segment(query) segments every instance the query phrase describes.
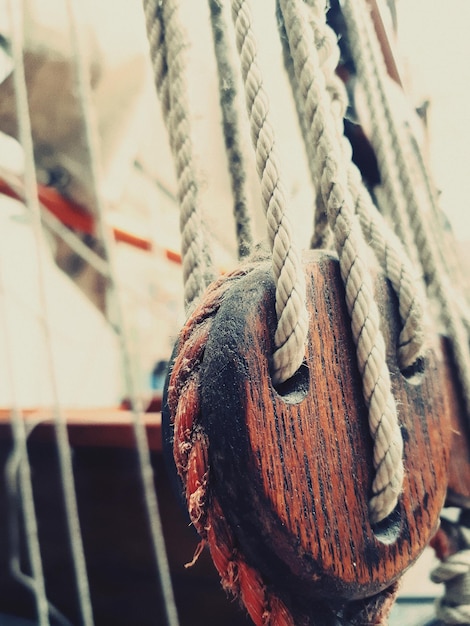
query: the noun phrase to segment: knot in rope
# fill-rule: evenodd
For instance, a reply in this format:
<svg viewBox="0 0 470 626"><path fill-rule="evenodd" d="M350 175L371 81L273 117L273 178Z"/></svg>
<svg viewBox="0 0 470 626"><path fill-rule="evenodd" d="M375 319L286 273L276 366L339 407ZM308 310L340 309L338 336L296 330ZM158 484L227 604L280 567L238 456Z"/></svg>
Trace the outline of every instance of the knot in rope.
<svg viewBox="0 0 470 626"><path fill-rule="evenodd" d="M431 573L431 580L436 583L444 583L445 587L445 593L443 597L438 599L436 605L436 613L438 618L447 624L470 624L470 549L466 548L450 556Z"/></svg>

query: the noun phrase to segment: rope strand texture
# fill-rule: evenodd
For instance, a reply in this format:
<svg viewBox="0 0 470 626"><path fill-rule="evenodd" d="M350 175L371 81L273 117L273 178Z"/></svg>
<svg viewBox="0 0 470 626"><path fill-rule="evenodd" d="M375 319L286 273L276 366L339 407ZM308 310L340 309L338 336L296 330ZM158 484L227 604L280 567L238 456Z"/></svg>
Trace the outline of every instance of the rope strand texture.
<svg viewBox="0 0 470 626"><path fill-rule="evenodd" d="M367 249L361 233L358 221L354 214L354 202L348 188L348 177L343 153L338 148L337 130L330 112L331 103L327 93L326 86L306 7L302 0L280 0L280 3L299 87L306 103L306 124L309 142L315 147L322 166L320 181L321 190L327 210L329 224L333 232L346 294L346 301L351 318L352 330L357 349L358 363L363 382L363 393L369 412L369 427L374 443L373 461L376 470L369 507L371 522L379 522L392 512L396 505L403 485L403 445L386 358L385 342L380 329L380 319L368 266Z"/></svg>
<svg viewBox="0 0 470 626"><path fill-rule="evenodd" d="M286 199L280 176L280 170L273 129L269 120L269 105L257 59L256 43L252 29L251 12L247 0L232 0L232 13L236 34L236 41L240 58L253 145L255 149L257 171L260 179L262 196L267 222L268 237L272 254L274 275L276 287L276 311L278 322L274 340L276 348L273 357L273 368L272 377L275 384L281 383L289 379L299 368L303 362L308 328L308 318L305 300L305 279L299 253L293 243L292 231L286 212Z"/></svg>
<svg viewBox="0 0 470 626"><path fill-rule="evenodd" d="M367 242L372 248L379 263L386 276L391 282L399 302L399 312L402 324L398 347L398 359L401 370L413 367L423 354L425 339L423 313L423 295L417 278L409 260L400 242L378 213L366 188L363 183L358 169L352 160L352 148L344 133L343 122L348 101L344 85L334 70L341 56L335 32L326 22L326 3L308 0L309 23L312 29L331 105L330 109L334 119L338 141L341 147L348 174L348 182L356 213L359 217L361 227ZM322 165L319 153L309 141L305 141L312 181L315 187L319 186ZM300 93L296 98L299 115L302 119L302 127L306 126L305 111L315 108L315 102L303 103ZM322 225L321 216L317 216L313 245L323 240L318 238L324 231ZM290 80L296 92L300 91L293 75ZM311 89L306 97L313 97L315 93Z"/></svg>
<svg viewBox="0 0 470 626"><path fill-rule="evenodd" d="M196 170L194 162L186 84L184 75L185 71L184 51L186 46L179 21L177 0L165 0L164 4L157 0L144 0L145 18L156 87L161 102L163 116L168 132L176 170L178 189L177 193L181 211L180 222L182 260L186 310L190 311L212 278L211 269L212 263L203 231Z"/></svg>
<svg viewBox="0 0 470 626"><path fill-rule="evenodd" d="M249 255L253 245L253 239L246 187L246 166L240 131L240 112L236 104L237 97L236 76L229 52L227 26L224 14L224 7L221 0L209 0L214 47L217 64L219 84L219 93L222 116L225 145L228 160L234 204L233 212L235 219L238 248L238 256L240 260Z"/></svg>
<svg viewBox="0 0 470 626"><path fill-rule="evenodd" d="M384 62L368 9L363 0L345 0L343 4L343 12L347 22L348 36L358 72L363 80L363 86L369 102L374 142L381 172L390 194L395 199L396 217L397 224L401 227L400 236L408 237L411 232L414 237L414 244L409 244L417 253L428 284L435 292L440 305L442 322L450 339L468 412L470 412L470 361L469 336L459 310L454 304L453 291L448 274L444 271L439 254L439 242L435 241L428 223L428 218L420 205L411 171L404 149L407 140L402 141L402 133L392 111L384 81L386 74ZM403 210L399 200L406 197Z"/></svg>

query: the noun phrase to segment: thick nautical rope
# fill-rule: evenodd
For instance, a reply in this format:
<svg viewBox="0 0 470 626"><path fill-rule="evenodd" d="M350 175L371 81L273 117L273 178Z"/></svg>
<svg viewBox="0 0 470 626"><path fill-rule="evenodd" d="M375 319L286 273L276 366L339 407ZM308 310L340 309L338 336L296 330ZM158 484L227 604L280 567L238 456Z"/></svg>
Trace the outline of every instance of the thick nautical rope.
<svg viewBox="0 0 470 626"><path fill-rule="evenodd" d="M251 253L253 242L252 228L246 188L247 184L246 163L242 142L240 123L240 112L237 100L237 76L229 52L227 25L224 13L224 4L219 0L209 0L209 4L215 54L217 64L219 87L219 94L225 145L228 161L234 205L233 213L235 220L239 259L243 259Z"/></svg>
<svg viewBox="0 0 470 626"><path fill-rule="evenodd" d="M380 522L395 509L403 483L403 445L386 357L385 343L380 327L380 316L374 297L374 290L368 266L368 251L361 232L358 220L354 213L354 201L349 190L347 169L342 151L338 144L337 127L328 112L331 104L328 94L306 7L303 0L279 0L298 83L306 104L306 126L308 130L308 140L315 146L322 163L320 186L326 207L329 223L333 233L346 295L346 301L351 318L352 330L357 350L357 357L363 383L363 392L369 413L369 427L374 443L373 459L376 472L372 487L372 495L369 504L371 522Z"/></svg>
<svg viewBox="0 0 470 626"><path fill-rule="evenodd" d="M331 233L328 224L327 216L323 199L319 190L319 182L315 160L316 150L307 139L308 132L306 126L304 100L300 91L295 74L295 70L289 46L279 3L279 0L276 1L276 12L280 37L282 48L284 65L290 85L292 93L306 156L313 189L315 194L314 226L310 244L310 249L326 249L330 247Z"/></svg>
<svg viewBox="0 0 470 626"><path fill-rule="evenodd" d="M276 311L278 322L274 339L276 348L273 357L273 368L272 375L274 383L281 383L289 379L299 368L303 361L308 330L308 318L305 299L305 279L300 256L293 242L292 230L286 211L286 199L280 175L280 169L275 140L274 131L269 119L268 100L257 59L256 41L253 33L251 15L248 0L232 0L232 15L235 28L236 41L240 59L252 140L256 155L256 165L261 184L261 193L267 221L268 238L272 254L273 270L276 288Z"/></svg>
<svg viewBox="0 0 470 626"><path fill-rule="evenodd" d="M211 278L211 262L202 222L197 177L192 145L190 120L185 79L185 44L180 23L177 0L166 0L162 3L158 0L144 0L145 18L156 87L161 103L163 115L168 132L176 169L177 181L177 193L181 212L180 219L181 245L185 302L186 310L190 311L202 294Z"/></svg>
<svg viewBox="0 0 470 626"><path fill-rule="evenodd" d="M386 71L375 31L366 5L363 0L345 0L342 6L347 25L350 46L371 110L372 140L376 149L381 173L397 208L396 200L404 196L406 200L403 210L397 211L396 220L401 229L399 235L407 238L411 232L414 236L414 246L420 261L426 281L434 292L439 303L442 323L450 340L467 409L470 414L470 361L469 338L465 323L461 318L459 308L454 305L454 292L448 275L443 269L439 254L439 245L433 238L428 222L428 217L420 206L409 164L407 160L400 127L394 115L387 93L385 81Z"/></svg>
<svg viewBox="0 0 470 626"><path fill-rule="evenodd" d="M338 141L342 149L348 173L348 182L364 236L373 250L386 276L391 282L399 302L399 312L402 324L398 345L398 359L401 370L411 370L423 354L425 336L423 316L422 293L418 279L400 242L378 213L367 190L362 182L360 172L353 162L351 145L344 135L343 120L348 102L345 86L334 71L340 56L336 34L326 21L326 3L308 0L309 21L314 33L314 37L331 104L331 112L336 126ZM322 164L314 145L306 139L305 144L312 181L315 187L319 187L319 178ZM315 235L312 241L313 246L326 240L321 217L317 217ZM306 104L299 93L295 98L301 125L305 128L305 118ZM292 65L291 52L284 50L286 65ZM299 91L295 76L291 75L290 79L294 91ZM314 97L315 93L311 89L306 97ZM292 75L293 68L287 71ZM302 135L307 139L307 132Z"/></svg>

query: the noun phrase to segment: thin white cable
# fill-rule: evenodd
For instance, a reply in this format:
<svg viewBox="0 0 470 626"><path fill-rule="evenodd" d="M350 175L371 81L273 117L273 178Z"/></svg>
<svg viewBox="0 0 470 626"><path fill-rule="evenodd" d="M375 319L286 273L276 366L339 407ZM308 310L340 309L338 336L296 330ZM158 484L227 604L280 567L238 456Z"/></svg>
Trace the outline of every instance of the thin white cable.
<svg viewBox="0 0 470 626"><path fill-rule="evenodd" d="M146 430L142 419L143 411L137 391L135 368L131 355L129 335L117 276L113 232L106 218L106 206L100 191L102 177L99 136L87 68L85 64L86 53L79 30L79 9L77 0L67 0L67 10L69 18L71 42L75 61L80 103L82 111L91 176L91 183L97 214L98 228L108 261L111 291L114 300L117 332L120 342L124 380L127 394L131 401L134 431L139 465L149 527L155 559L159 574L168 626L178 626L178 619L167 558L160 514L154 483L154 473L152 468Z"/></svg>
<svg viewBox="0 0 470 626"><path fill-rule="evenodd" d="M25 535L32 576L27 578L21 570L19 547L14 541L10 547L10 565L13 575L33 591L36 602L37 617L39 626L49 626L49 614L40 546L29 459L26 442L27 438L24 419L18 399L18 393L12 365L12 348L7 317L7 308L6 293L3 272L3 265L0 263L0 312L2 332L2 341L4 354L7 364L6 378L11 398L11 422L13 438L13 447L6 464L6 473L11 470L12 480L5 479L10 498L21 507L25 526ZM19 479L19 490L15 487ZM14 511L8 511L8 515L13 515Z"/></svg>
<svg viewBox="0 0 470 626"><path fill-rule="evenodd" d="M8 0L8 5L11 17L12 39L12 54L14 62L14 85L16 97L19 137L20 143L24 151L25 202L30 212L36 247L39 293L41 307L43 311L42 328L45 344L46 369L49 378L53 401L53 409L54 424L57 442L62 487L71 549L73 556L75 576L79 593L79 605L84 626L93 626L93 618L83 545L79 520L73 473L72 461L66 422L60 406L53 351L51 326L45 282L45 266L40 209L38 201L34 157L22 47L23 37L22 19L24 14L23 1L15 2Z"/></svg>
<svg viewBox="0 0 470 626"><path fill-rule="evenodd" d="M66 226L53 214L40 204L42 223L57 235L79 256L91 267L103 276L107 277L109 273L108 267L106 261L90 248L70 229ZM17 196L24 201L25 194L24 187L20 180L17 176L13 175L0 166L0 178L7 182Z"/></svg>

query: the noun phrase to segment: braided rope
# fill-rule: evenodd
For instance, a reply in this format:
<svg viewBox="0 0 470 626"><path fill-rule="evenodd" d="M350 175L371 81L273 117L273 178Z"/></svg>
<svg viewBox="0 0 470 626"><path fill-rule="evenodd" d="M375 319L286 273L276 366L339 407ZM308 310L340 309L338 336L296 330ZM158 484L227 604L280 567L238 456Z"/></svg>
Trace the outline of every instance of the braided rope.
<svg viewBox="0 0 470 626"><path fill-rule="evenodd" d="M367 242L373 250L385 274L390 281L398 300L399 306L399 314L402 322L397 349L398 353L398 362L402 371L412 370L424 355L426 335L422 300L423 296L418 279L413 274L413 270L405 251L402 247L401 243L389 229L385 222L375 209L366 190L358 194L356 204L356 212L359 217L362 231Z"/></svg>
<svg viewBox="0 0 470 626"><path fill-rule="evenodd" d="M235 218L236 232L238 247L238 258L242 259L250 254L253 243L250 214L248 204L246 188L246 166L240 132L240 112L236 104L237 91L236 84L236 75L229 55L227 26L223 11L223 3L219 0L209 0L214 47L218 71L219 89L225 146L228 159L234 205L233 213Z"/></svg>
<svg viewBox="0 0 470 626"><path fill-rule="evenodd" d="M185 486L185 495L191 520L202 539L209 547L213 561L219 573L224 589L234 595L240 597L256 625L291 626L303 624L305 621L295 621L286 606L266 585L257 571L248 565L238 549L234 536L224 517L222 509L216 495L211 488L211 475L208 458L209 443L200 422L200 368L213 319L219 308L225 293L237 279L249 272L253 266L246 265L223 277L209 287L202 302L188 319L179 339L180 349L175 359L168 387L168 404L174 429L174 456L178 472Z"/></svg>
<svg viewBox="0 0 470 626"><path fill-rule="evenodd" d="M431 573L431 580L436 583L445 583L445 595L437 600L436 605L436 616L446 624L470 624L470 549L465 549L458 552L450 556Z"/></svg>
<svg viewBox="0 0 470 626"><path fill-rule="evenodd" d="M358 362L363 382L363 393L369 412L369 427L374 443L373 461L376 470L369 507L371 522L382 521L396 506L403 483L403 444L386 359L386 351L384 339L380 329L380 319L368 266L367 251L354 210L354 202L349 191L347 173L342 152L338 149L337 130L328 113L331 104L326 92L325 80L303 0L280 0L281 7L298 83L305 100L306 125L308 129L308 139L316 148L318 156L322 163L320 186L327 210L329 224L333 232L346 294L346 300L351 319L353 336L356 344Z"/></svg>
<svg viewBox="0 0 470 626"><path fill-rule="evenodd" d="M252 29L250 8L247 0L232 0L232 13L236 34L236 41L240 59L253 145L255 149L257 170L261 183L262 197L267 220L268 238L272 252L273 270L276 288L276 311L278 322L274 340L276 348L273 357L273 380L275 384L288 380L299 368L304 358L305 343L308 330L308 318L305 300L305 279L299 254L293 243L292 231L286 212L286 199L280 175L280 169L275 142L274 131L269 120L269 105L257 59L256 43Z"/></svg>
<svg viewBox="0 0 470 626"><path fill-rule="evenodd" d="M342 8L347 21L348 35L358 72L363 79L363 85L370 103L373 125L374 140L385 185L389 185L394 198L406 197L405 212L397 214L397 220L401 229L407 231L399 234L406 237L411 231L414 235L414 248L417 252L427 282L435 292L440 305L442 322L450 339L467 410L470 414L470 361L469 338L465 325L459 314L459 309L454 306L453 290L448 276L443 269L438 252L439 248L433 238L425 213L420 207L414 183L403 145L401 131L395 118L388 98L384 81L385 71L384 62L368 10L363 0L345 0Z"/></svg>
<svg viewBox="0 0 470 626"><path fill-rule="evenodd" d="M145 18L156 87L161 103L164 120L168 131L176 170L178 189L177 193L181 211L180 224L185 305L188 312L202 294L211 278L210 273L211 261L203 231L196 171L191 138L190 119L187 98L187 90L184 77L185 67L184 49L185 44L179 19L177 0L166 0L163 4L157 0L144 0Z"/></svg>

